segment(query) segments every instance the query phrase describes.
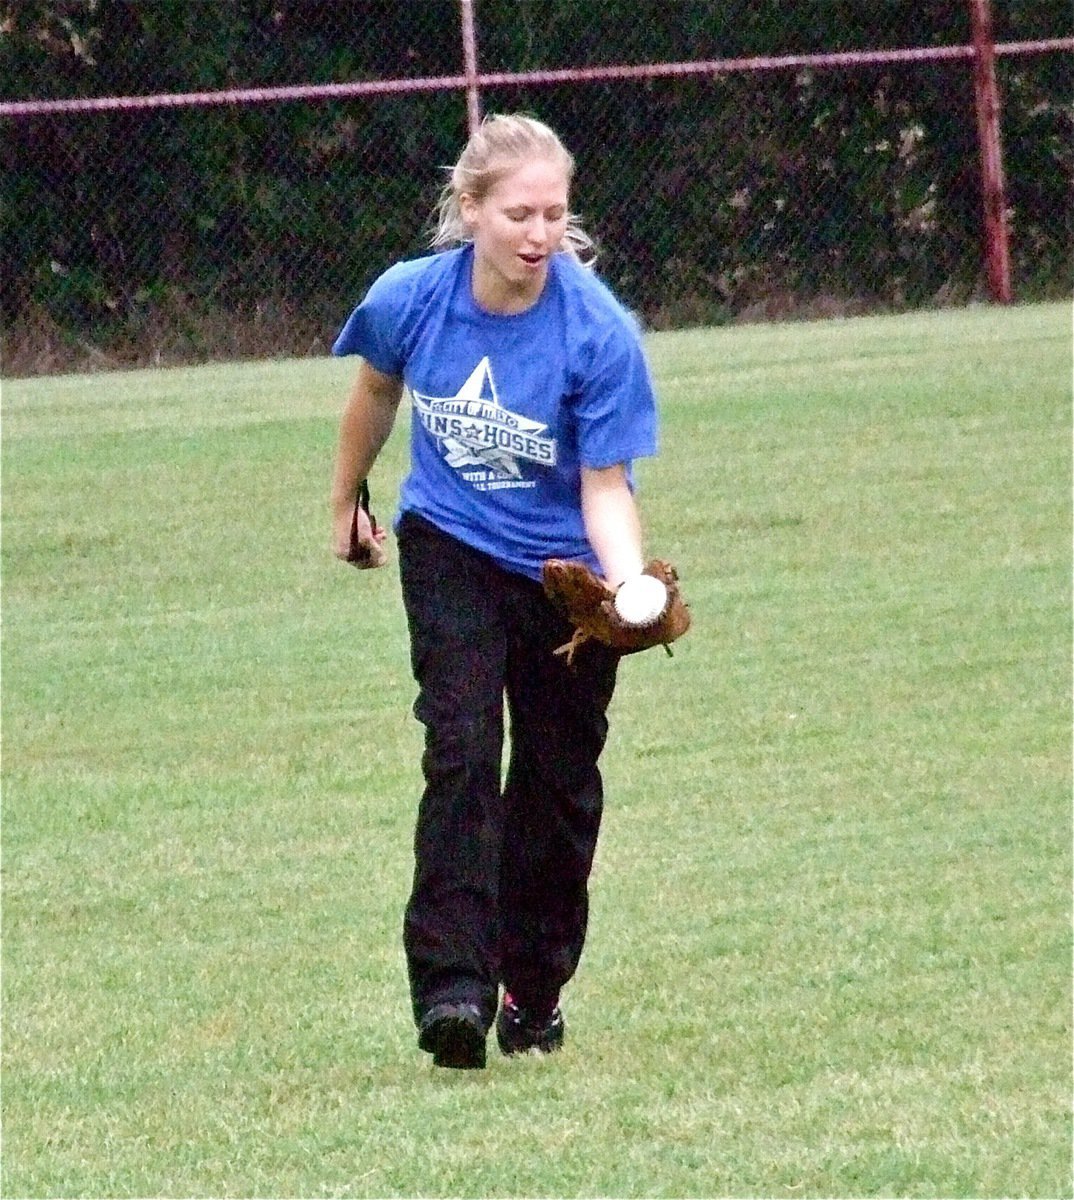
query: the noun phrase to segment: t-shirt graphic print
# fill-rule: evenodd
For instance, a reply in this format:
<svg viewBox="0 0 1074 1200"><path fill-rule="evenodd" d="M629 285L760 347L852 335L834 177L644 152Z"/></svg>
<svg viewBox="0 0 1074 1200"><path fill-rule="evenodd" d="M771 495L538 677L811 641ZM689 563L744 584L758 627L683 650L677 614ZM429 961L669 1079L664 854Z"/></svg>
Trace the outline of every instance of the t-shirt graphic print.
<svg viewBox="0 0 1074 1200"><path fill-rule="evenodd" d="M412 392L415 415L423 427L440 445L446 462L470 485L482 492L511 488L534 488L535 479L524 477L520 461L547 467L556 465L556 445L545 424L511 411L501 403L488 357L484 356L453 397L433 397Z"/></svg>

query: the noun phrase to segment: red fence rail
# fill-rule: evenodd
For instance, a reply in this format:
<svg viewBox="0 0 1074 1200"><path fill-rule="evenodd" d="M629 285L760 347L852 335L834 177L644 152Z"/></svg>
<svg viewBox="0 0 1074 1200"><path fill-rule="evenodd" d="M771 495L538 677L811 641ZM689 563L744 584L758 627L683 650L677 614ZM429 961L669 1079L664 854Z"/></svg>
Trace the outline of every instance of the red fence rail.
<svg viewBox="0 0 1074 1200"><path fill-rule="evenodd" d="M871 66L975 59L981 52L976 44L770 56L750 56L727 59L520 71L480 72L424 77L351 81L344 83L289 85L102 97L0 101L0 119L115 111L338 100L439 91L463 91L473 94L478 103L467 111L471 122L480 120L480 96L483 88L632 81L806 69L850 69ZM1039 40L991 43L989 50L992 58L1074 51L1074 36Z"/></svg>

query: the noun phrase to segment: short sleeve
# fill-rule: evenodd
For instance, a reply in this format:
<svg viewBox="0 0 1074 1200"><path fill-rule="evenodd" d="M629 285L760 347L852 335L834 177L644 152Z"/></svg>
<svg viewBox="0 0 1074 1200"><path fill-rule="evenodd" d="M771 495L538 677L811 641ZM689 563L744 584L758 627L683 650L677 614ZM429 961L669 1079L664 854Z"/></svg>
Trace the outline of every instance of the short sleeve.
<svg viewBox="0 0 1074 1200"><path fill-rule="evenodd" d="M337 356L360 355L377 370L387 375L402 377L404 362L402 335L409 293L406 276L395 267L386 272L375 281L362 301L353 311L333 344L332 354Z"/></svg>
<svg viewBox="0 0 1074 1200"><path fill-rule="evenodd" d="M576 399L576 413L579 457L582 465L592 468L602 468L655 454L657 449L657 419L656 402L649 369L640 340L632 327L624 320L606 327L596 345Z"/></svg>

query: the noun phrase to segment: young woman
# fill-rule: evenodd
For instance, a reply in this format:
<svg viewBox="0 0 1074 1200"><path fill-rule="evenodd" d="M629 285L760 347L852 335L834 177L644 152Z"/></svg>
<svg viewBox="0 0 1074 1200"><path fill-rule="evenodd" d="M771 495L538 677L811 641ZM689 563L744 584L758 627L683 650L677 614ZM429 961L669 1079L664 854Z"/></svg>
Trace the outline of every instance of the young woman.
<svg viewBox="0 0 1074 1200"><path fill-rule="evenodd" d="M585 643L569 665L552 651L569 639L572 629L544 595L539 576L548 557L584 560L613 586L643 570L642 534L633 494L631 462L656 450L656 405L635 321L578 257L591 246L568 208L574 161L551 129L528 116L491 116L470 138L441 197L434 247L455 247L394 266L376 280L339 335L332 352L363 358L342 418L331 498L336 555L353 561L352 537L360 544L363 567L384 565L384 538L354 501L393 425L404 387L412 399L411 460L394 525L418 696L414 712L425 728L424 789L417 816L413 885L404 920L404 944L419 1045L442 1067L483 1068L490 1026L504 1054L557 1049L565 1036L559 994L578 966L587 927L589 881L604 797L598 762L605 741L619 655L596 642ZM511 740L506 778L501 778L506 702Z"/></svg>

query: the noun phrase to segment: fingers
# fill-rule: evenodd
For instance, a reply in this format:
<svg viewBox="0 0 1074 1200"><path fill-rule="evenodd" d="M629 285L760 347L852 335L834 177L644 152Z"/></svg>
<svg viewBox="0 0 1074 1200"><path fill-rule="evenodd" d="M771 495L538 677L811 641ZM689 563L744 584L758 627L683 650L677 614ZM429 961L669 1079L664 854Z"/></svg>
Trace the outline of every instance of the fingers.
<svg viewBox="0 0 1074 1200"><path fill-rule="evenodd" d="M374 569L384 566L387 561L387 554L378 542L359 543L352 550L346 561L358 569Z"/></svg>
<svg viewBox="0 0 1074 1200"><path fill-rule="evenodd" d="M374 569L385 565L389 559L383 545L388 532L372 524L368 515L358 505L351 510L337 515L334 524L334 553L337 558L352 565L358 569Z"/></svg>
<svg viewBox="0 0 1074 1200"><path fill-rule="evenodd" d="M375 535L370 538L360 538L351 542L347 556L347 562L361 571L367 571L384 565L388 560L388 554L380 544L384 539L383 532L379 537Z"/></svg>
<svg viewBox="0 0 1074 1200"><path fill-rule="evenodd" d="M361 508L356 506L351 528L347 559L349 563L359 569L373 569L384 566L387 561L387 554L383 547L386 532L374 526L369 517Z"/></svg>

